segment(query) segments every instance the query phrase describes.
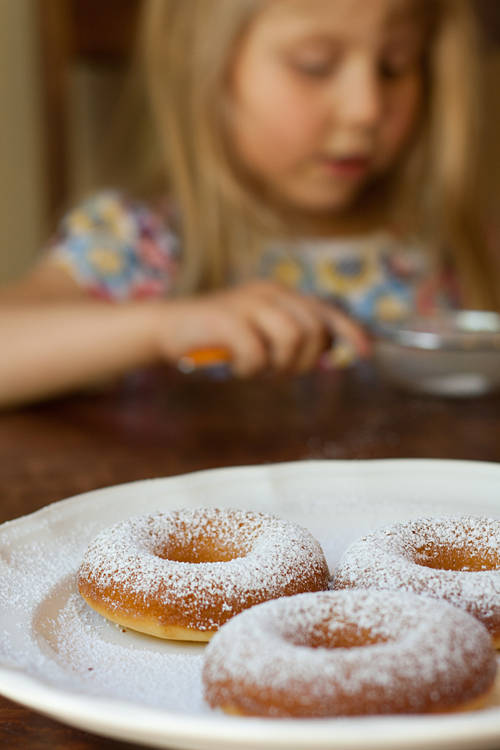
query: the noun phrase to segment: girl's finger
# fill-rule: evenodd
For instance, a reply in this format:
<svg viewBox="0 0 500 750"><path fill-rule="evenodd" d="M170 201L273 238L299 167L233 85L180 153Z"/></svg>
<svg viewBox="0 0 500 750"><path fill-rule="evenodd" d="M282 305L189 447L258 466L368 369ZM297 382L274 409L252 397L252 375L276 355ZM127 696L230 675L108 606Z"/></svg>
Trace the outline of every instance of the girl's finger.
<svg viewBox="0 0 500 750"><path fill-rule="evenodd" d="M296 361L303 346L305 335L305 331L298 318L278 304L261 300L257 300L247 308L248 321L268 349L269 365L274 369L280 371L294 371Z"/></svg>
<svg viewBox="0 0 500 750"><path fill-rule="evenodd" d="M269 351L263 338L247 320L239 316L227 316L222 329L219 333L220 344L229 351L231 356L231 367L235 374L241 377L250 377L268 368L270 363Z"/></svg>
<svg viewBox="0 0 500 750"><path fill-rule="evenodd" d="M372 349L370 339L362 326L338 308L333 305L312 296L306 296L279 285L268 284L264 285L262 293L270 296L279 304L286 307L301 320L303 325L307 326L311 319L308 314L316 318L334 339L339 337L348 340L358 355L364 358L370 357ZM316 362L319 355L330 343L325 336L320 345L317 338L310 338L309 357L315 349L317 353L313 362L310 366ZM304 351L305 363L307 363L307 351ZM310 331L314 330L311 326Z"/></svg>
<svg viewBox="0 0 500 750"><path fill-rule="evenodd" d="M353 346L358 355L364 358L368 358L372 352L372 346L368 335L362 326L336 307L317 300L321 314L333 337L340 337L349 341Z"/></svg>
<svg viewBox="0 0 500 750"><path fill-rule="evenodd" d="M301 332L299 344L296 349L294 360L290 364L291 369L296 372L304 372L314 368L320 356L331 345L331 333L316 305L312 304L310 298L286 290L275 297L276 303L292 317Z"/></svg>

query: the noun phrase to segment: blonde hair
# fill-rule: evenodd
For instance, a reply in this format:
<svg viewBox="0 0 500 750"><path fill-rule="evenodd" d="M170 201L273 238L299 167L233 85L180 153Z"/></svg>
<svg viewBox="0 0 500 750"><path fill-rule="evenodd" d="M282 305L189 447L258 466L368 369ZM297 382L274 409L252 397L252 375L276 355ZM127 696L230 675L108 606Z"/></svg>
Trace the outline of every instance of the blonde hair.
<svg viewBox="0 0 500 750"><path fill-rule="evenodd" d="M242 35L265 0L147 0L143 17L142 40L149 93L163 157L172 191L180 203L182 214L183 258L181 289L190 291L217 287L227 283L228 276L241 273L241 266L250 264L259 233L252 217L253 199L236 172L231 158L227 132L230 103L227 90L229 61Z"/></svg>
<svg viewBox="0 0 500 750"><path fill-rule="evenodd" d="M180 286L183 291L214 288L227 283L228 275L247 272L264 237L279 229L279 222L241 173L231 154L229 138L230 99L228 89L229 64L241 39L266 0L145 0L142 30L142 42L147 87L161 152L161 164L182 210L183 268ZM467 305L478 308L498 308L499 298L493 266L487 248L480 209L478 144L480 137L479 57L476 28L469 0L425 0L433 20L426 64L427 99L423 121L407 154L387 181L394 217L410 232L417 232L441 258L448 256L456 266Z"/></svg>
<svg viewBox="0 0 500 750"><path fill-rule="evenodd" d="M435 31L428 58L428 94L425 120L401 173L400 193L403 215L441 259L450 259L458 273L465 302L470 307L494 309L500 307L500 290L498 286L498 274L486 238L484 208L486 202L481 187L479 144L482 132L482 117L481 74L478 33L474 13L468 0L432 0L437 12Z"/></svg>

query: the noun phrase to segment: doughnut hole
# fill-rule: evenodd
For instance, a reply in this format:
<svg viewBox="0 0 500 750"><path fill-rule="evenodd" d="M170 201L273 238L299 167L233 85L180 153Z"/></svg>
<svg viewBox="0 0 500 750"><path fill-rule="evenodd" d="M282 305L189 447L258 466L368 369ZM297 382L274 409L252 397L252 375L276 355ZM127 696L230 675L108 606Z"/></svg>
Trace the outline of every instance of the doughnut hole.
<svg viewBox="0 0 500 750"><path fill-rule="evenodd" d="M500 556L492 549L480 549L469 546L456 546L433 544L416 546L412 551L411 559L415 564L433 569L469 572L480 572L496 570L500 570Z"/></svg>
<svg viewBox="0 0 500 750"><path fill-rule="evenodd" d="M178 562L194 564L205 563L226 562L246 556L241 554L241 550L236 550L232 545L220 543L214 546L213 541L209 543L203 540L193 543L186 543L181 540L160 549L155 554L162 559Z"/></svg>
<svg viewBox="0 0 500 750"><path fill-rule="evenodd" d="M163 559L171 561L192 564L226 562L244 557L248 554L248 550L244 544L240 544L235 536L231 537L223 533L217 533L211 524L194 529L188 529L184 524L180 524L174 529L175 533L169 535L166 539L158 540L155 549L155 555Z"/></svg>
<svg viewBox="0 0 500 750"><path fill-rule="evenodd" d="M314 628L306 630L302 629L286 635L286 640L295 645L310 648L341 649L358 648L388 642L389 639L371 629L362 627L352 622L335 620L317 623Z"/></svg>

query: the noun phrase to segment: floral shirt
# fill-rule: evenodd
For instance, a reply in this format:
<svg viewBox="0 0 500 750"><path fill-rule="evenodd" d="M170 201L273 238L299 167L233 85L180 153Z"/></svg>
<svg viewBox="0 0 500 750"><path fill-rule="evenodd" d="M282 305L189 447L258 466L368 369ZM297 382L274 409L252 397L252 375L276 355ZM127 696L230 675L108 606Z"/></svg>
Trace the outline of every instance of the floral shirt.
<svg viewBox="0 0 500 750"><path fill-rule="evenodd" d="M48 261L67 270L77 283L91 295L100 299L115 301L161 297L167 295L174 285L179 263L179 240L168 227L164 211L156 211L143 203L130 200L116 192L108 191L96 194L66 215L48 249Z"/></svg>
<svg viewBox="0 0 500 750"><path fill-rule="evenodd" d="M357 319L365 323L399 319L413 312L425 314L438 307L453 307L459 304L452 274L437 273L428 256L418 244L404 243L388 231L365 236L327 240L299 240L293 243L273 243L262 254L259 275L277 280L305 293L314 293L340 306ZM157 208L129 199L115 190L96 194L66 215L48 250L48 261L66 269L79 285L94 297L112 301L123 301L167 296L175 285L181 258L179 239L169 227L169 207L165 205ZM344 353L340 360L350 358Z"/></svg>

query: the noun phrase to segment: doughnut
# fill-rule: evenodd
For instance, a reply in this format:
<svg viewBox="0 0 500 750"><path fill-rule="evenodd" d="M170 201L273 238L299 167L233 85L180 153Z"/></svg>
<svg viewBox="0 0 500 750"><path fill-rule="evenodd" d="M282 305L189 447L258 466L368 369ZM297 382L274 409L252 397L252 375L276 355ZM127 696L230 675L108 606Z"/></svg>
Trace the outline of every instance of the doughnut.
<svg viewBox="0 0 500 750"><path fill-rule="evenodd" d="M458 517L436 516L399 523L377 530L354 543L341 558L334 574L333 588L342 589L355 587L394 590L401 589L448 601L472 614L486 626L496 646L500 647L500 520L472 516Z"/></svg>
<svg viewBox="0 0 500 750"><path fill-rule="evenodd" d="M81 595L94 610L117 624L162 638L207 641L229 618L247 608L272 598L327 589L329 582L329 570L320 545L307 530L291 522L267 514L233 509L201 508L162 512L130 518L122 521L100 533L87 549L77 575L77 583Z"/></svg>
<svg viewBox="0 0 500 750"><path fill-rule="evenodd" d="M484 702L495 680L496 656L488 632L475 618L450 604L409 593L359 589L308 593L263 603L236 616L223 626L207 646L203 672L204 695L209 705L231 714L267 717L295 717L306 718L405 713L433 713L477 708Z"/></svg>

